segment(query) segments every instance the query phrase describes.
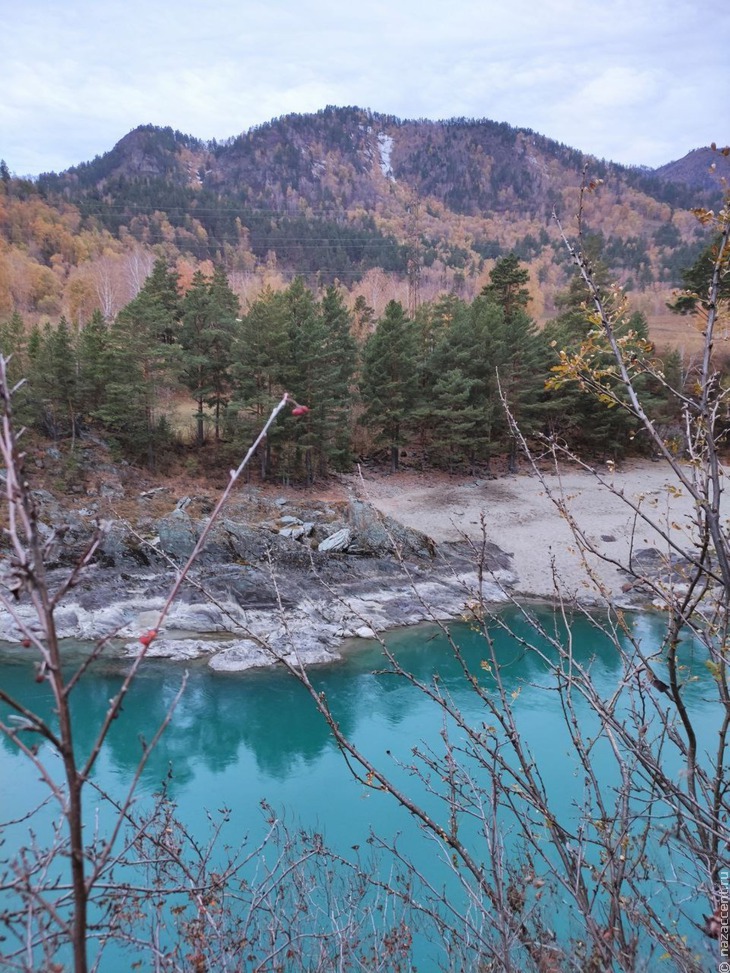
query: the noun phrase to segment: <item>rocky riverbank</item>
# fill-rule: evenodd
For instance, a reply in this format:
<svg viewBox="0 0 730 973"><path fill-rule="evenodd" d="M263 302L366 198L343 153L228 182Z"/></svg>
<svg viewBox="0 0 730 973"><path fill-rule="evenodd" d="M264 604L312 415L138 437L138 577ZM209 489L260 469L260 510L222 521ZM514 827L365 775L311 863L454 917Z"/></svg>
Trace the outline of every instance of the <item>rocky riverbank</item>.
<svg viewBox="0 0 730 973"><path fill-rule="evenodd" d="M647 577L682 584L682 575L658 533L636 519L625 499L641 504L660 522L691 525L691 503L671 487L671 473L662 463L638 462L612 474L612 483L584 470L568 469L542 477L518 475L480 481L411 472L345 477L319 497L291 488L278 495L269 488L245 487L230 500L148 654L182 660L204 656L212 668L231 671L269 664L294 652L305 665L333 661L346 640L428 620L459 617L480 590L485 601L498 603L510 596L552 598L558 587L566 598L599 603L598 587L587 580L586 563L611 602L626 608L651 606L651 587L627 581L619 566L631 562ZM49 582L56 588L86 550L100 516L108 517L95 557L57 609L56 618L60 637L82 640L112 639L109 651L132 656L140 650L139 636L155 627L179 567L186 562L213 508L215 494L175 496L170 485L137 483L131 475L104 484L74 502L41 488L35 491L41 529L48 543ZM552 497L561 497L595 552L584 562ZM22 636L9 613L0 612L0 639L17 645ZM21 618L32 624L31 606L22 599L16 608ZM485 571L477 573L480 551Z"/></svg>
<svg viewBox="0 0 730 973"><path fill-rule="evenodd" d="M435 544L427 534L399 523L359 499L330 502L261 497L255 490L232 501L213 529L191 574L148 652L149 656L183 660L205 656L213 670L231 671L272 664L283 656L293 656L306 665L334 661L344 640L419 622L458 616L480 588L474 554L467 543ZM190 495L170 504L173 508L164 517L140 517L134 525L116 519L103 525L103 536L92 561L55 612L59 637L89 641L112 637L110 651L120 656L138 653L140 635L157 625L158 618L180 566L186 561L206 523L211 501ZM86 549L96 527L95 510L62 510L50 492L36 491L41 527L49 542L48 575L51 588L56 589ZM484 550L485 579L481 581L483 597L492 602L504 600L515 580L508 557L493 544ZM7 612L0 614L0 639L16 644L21 638L17 623ZM33 610L25 597L17 606L17 615L33 627Z"/></svg>

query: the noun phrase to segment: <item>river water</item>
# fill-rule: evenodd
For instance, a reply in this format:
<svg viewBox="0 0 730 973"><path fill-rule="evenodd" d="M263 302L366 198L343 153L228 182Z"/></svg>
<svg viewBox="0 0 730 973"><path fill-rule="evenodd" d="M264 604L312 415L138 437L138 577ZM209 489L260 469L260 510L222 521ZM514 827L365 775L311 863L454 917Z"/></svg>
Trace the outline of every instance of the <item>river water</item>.
<svg viewBox="0 0 730 973"><path fill-rule="evenodd" d="M167 791L191 836L204 844L222 808L230 810L220 845L236 846L245 839L252 850L265 834L272 812L262 810L262 800L293 829L322 834L325 845L367 869L392 869L392 861L381 855L379 865L363 864L374 844L367 842L372 831L422 862L427 874L439 855L432 840L423 837L412 817L387 796L354 779L308 694L289 674L276 670L219 675L197 664L188 670L187 688L137 787L137 808L142 810L166 780ZM382 766L432 810L438 806L408 770L413 748L440 747L445 724L436 707L409 683L383 671L384 662L379 645L360 642L341 663L312 672L317 689L326 693L341 728L378 766ZM575 823L574 806L582 785L550 674L519 641L496 627L494 635L506 688L513 697L521 738L531 747L558 814ZM141 753L141 739L150 740L181 684L182 664L150 661L141 671L107 742L93 780L102 790L118 798L125 794ZM387 642L404 666L428 686L437 672L439 684L474 726L485 719L484 705L470 688L438 628L424 626L391 634ZM0 748L1 820L14 821L48 796L36 770L4 737ZM77 748L84 754L122 677L117 664L100 664L81 681L74 694ZM590 666L594 685L605 698L613 692L622 673L616 651L585 618L576 618L571 625L575 656ZM51 718L52 706L45 687L34 682L31 668L20 654L6 653L0 671L4 689ZM435 969L447 964L448 945L425 933L398 953L404 968ZM697 679L684 693L701 734L710 740L716 711L707 704L708 680ZM451 626L472 670L486 678L484 642L465 624ZM661 619L638 614L631 623L644 648L660 643ZM26 824L5 828L2 858L8 859L28 839ZM130 958L108 949L101 973L117 973L130 968ZM104 828L104 804L89 793L86 818ZM501 615L520 636L531 632L513 608ZM592 715L578 699L577 716L590 731ZM36 829L50 824L52 811L46 806L36 819ZM555 624L548 610L540 611L540 621L549 627ZM433 873L434 882L449 885L450 877ZM556 929L567 928L568 916L556 919ZM382 968L399 969L392 958Z"/></svg>

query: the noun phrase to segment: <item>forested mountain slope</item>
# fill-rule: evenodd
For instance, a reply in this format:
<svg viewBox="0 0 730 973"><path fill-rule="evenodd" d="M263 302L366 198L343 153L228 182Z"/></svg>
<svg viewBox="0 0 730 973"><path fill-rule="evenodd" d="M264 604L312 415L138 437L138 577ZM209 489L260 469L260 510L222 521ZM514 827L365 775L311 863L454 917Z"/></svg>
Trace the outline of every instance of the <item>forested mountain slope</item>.
<svg viewBox="0 0 730 973"><path fill-rule="evenodd" d="M329 107L315 114L284 116L221 143L208 143L168 128L141 125L105 154L60 174L44 174L35 183L6 179L7 192L0 202L0 314L11 308L36 317L64 315L83 322L95 308L113 314L138 291L140 271L158 255L175 262L188 281L200 261L222 262L244 302L254 298L264 285L285 286L299 273L314 286L336 280L366 297L379 313L391 297L432 299L447 291L471 299L480 292L493 260L512 251L530 267L535 315L541 323L554 313L553 296L568 282L569 262L552 217L556 212L572 231L584 173L601 186L584 199L584 230L617 280L630 291L645 295L642 307L652 321L707 238L689 210L718 200L728 159L706 148L654 172L598 160L536 133L487 120L403 120L362 109Z"/></svg>

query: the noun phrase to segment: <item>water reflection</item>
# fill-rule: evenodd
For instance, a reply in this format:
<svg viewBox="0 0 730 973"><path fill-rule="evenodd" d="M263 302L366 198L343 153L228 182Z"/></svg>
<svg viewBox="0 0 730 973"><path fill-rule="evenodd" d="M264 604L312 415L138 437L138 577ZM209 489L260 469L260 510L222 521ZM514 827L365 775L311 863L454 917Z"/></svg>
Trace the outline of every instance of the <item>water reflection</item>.
<svg viewBox="0 0 730 973"><path fill-rule="evenodd" d="M324 831L328 844L345 854L366 842L370 828L386 838L401 832L400 845L416 857L424 851L421 836L409 817L383 795L369 791L352 780L311 700L294 678L281 671L248 672L237 675L212 673L203 665L193 665L183 697L146 770L141 791L153 792L172 767L171 791L194 835L205 835L210 824L204 812L225 805L232 809L231 832L235 841L260 821L256 806L263 797L302 825ZM413 747L425 742L439 748L442 718L425 697L390 672L379 645L362 643L341 664L310 672L317 689L326 692L341 728L379 765L392 769L397 781L413 784L395 765L395 760L411 761ZM581 813L581 778L574 778L577 762L555 692L555 678L540 654L526 648L536 640L528 620L512 609L501 616L509 630L495 621L488 627L506 693L512 694L520 735L532 751L561 821ZM96 774L100 784L115 796L131 778L141 754L140 738L150 741L181 685L183 666L151 661L141 671L113 728ZM488 706L470 687L443 634L432 626L392 633L388 643L402 665L424 684L435 679L471 722L489 721ZM587 618L577 615L570 626L574 659L590 670L595 688L604 699L613 693L624 674L617 647ZM74 692L75 733L80 753L87 753L93 745L95 733L123 679L123 671L110 663L97 666ZM14 783L13 793L2 795L2 818L15 816L39 790L38 775L4 737L0 753L0 776ZM714 686L692 644L681 646L687 677L699 676L684 692L701 740L708 740L717 709L703 704ZM29 662L16 657L0 666L3 688L51 720L53 703L45 685L35 683ZM488 644L467 625L455 624L450 627L469 668L487 692L493 690L493 676L481 663L491 658ZM662 618L638 615L629 621L645 652L652 654L661 642ZM607 747L598 742L592 752L597 764L606 758L603 780L609 788L618 770ZM564 639L563 621L546 610L535 613L540 625ZM586 734L599 723L579 698L576 713ZM555 650L540 640L539 650L552 658ZM665 676L658 659L657 676Z"/></svg>
<svg viewBox="0 0 730 973"><path fill-rule="evenodd" d="M172 766L177 784L191 780L200 762L213 773L222 773L237 763L242 746L253 754L259 771L275 779L285 779L296 762L312 763L331 745L328 729L302 688L291 675L275 672L220 677L198 667L190 672L185 692L177 705L173 719L153 752L146 776L158 782ZM126 699L120 716L112 727L107 743L106 758L116 774L123 777L134 772L142 752L142 741L150 741L174 701L182 681L182 669L177 666L152 664L141 671ZM92 672L74 690L73 703L75 739L79 754L89 754L110 702L121 685L124 674L106 669ZM53 723L53 700L46 687L35 684L31 665L20 663L2 666L4 689ZM360 694L350 687L342 699L341 726L349 734L358 718ZM2 747L12 753L15 747L3 736Z"/></svg>
<svg viewBox="0 0 730 973"><path fill-rule="evenodd" d="M281 670L220 675L199 666L190 669L187 688L150 762L147 777L158 782L172 766L178 785L192 780L200 764L217 775L226 772L240 761L242 748L253 756L258 772L274 780L285 780L297 766L312 766L332 745L327 727L297 680ZM357 737L362 725L382 716L393 733L410 721L428 703L391 672L379 646L373 645L351 653L343 663L311 673L317 688L327 693L338 721L346 734ZM139 762L142 739L149 741L164 718L180 686L183 669L174 664L150 662L141 671L108 738L107 759L117 776L128 777ZM542 652L553 652L545 641L537 640L529 622L514 609L501 615L517 639L500 623L489 627L506 692L520 692L515 704L517 711L544 710L552 705L546 694L528 690L554 683L546 663L526 645L537 644ZM463 710L478 717L484 706L469 687L444 635L432 626L392 633L388 643L402 665L420 681L430 684L436 672L442 691L449 693ZM112 697L120 687L124 672L107 662L79 683L74 692L75 734L80 753L88 753ZM621 672L621 661L613 643L582 615L570 621L574 659L589 668L598 692L612 693ZM16 657L1 666L4 688L47 719L52 719L52 700L45 686L35 683L29 663ZM469 667L487 690L494 684L482 663L492 657L482 637L466 624L455 624L450 627ZM713 689L700 658L695 658L691 644L683 646L688 675L705 676L686 686L685 697L689 703L702 701ZM633 622L636 637L652 652L660 640L661 620L637 615ZM538 621L564 640L563 621L545 611L537 614ZM12 752L12 746L4 737L2 747Z"/></svg>

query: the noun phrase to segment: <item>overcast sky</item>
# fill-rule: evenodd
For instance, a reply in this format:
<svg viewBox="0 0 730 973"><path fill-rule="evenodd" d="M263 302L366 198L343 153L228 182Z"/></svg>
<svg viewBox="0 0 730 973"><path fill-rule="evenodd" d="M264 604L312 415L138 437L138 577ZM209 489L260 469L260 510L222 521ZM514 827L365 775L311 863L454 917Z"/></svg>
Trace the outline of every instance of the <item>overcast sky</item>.
<svg viewBox="0 0 730 973"><path fill-rule="evenodd" d="M480 117L528 128L595 156L627 164L659 166L711 142L730 143L730 3L723 0L383 0L173 0L1 0L0 5L0 155L18 176L60 170L103 153L138 124L167 125L203 139L226 139L281 114L316 111L328 105L355 105L404 118Z"/></svg>

